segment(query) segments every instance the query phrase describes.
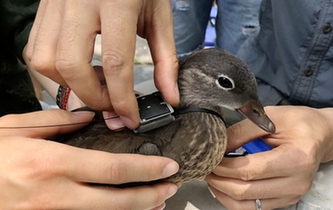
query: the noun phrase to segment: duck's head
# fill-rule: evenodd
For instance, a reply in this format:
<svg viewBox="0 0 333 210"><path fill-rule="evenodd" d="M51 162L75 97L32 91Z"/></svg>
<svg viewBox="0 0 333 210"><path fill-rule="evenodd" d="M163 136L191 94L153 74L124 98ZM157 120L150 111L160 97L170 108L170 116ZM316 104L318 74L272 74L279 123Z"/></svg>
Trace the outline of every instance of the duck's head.
<svg viewBox="0 0 333 210"><path fill-rule="evenodd" d="M270 133L275 133L275 126L267 116L258 98L257 89L257 83L254 75L242 60L228 52L217 48L208 48L194 53L187 57L184 61L180 63L179 76L179 86L181 97L180 106L196 106L209 108L218 106L227 108L232 110L236 110L256 124L264 130Z"/></svg>

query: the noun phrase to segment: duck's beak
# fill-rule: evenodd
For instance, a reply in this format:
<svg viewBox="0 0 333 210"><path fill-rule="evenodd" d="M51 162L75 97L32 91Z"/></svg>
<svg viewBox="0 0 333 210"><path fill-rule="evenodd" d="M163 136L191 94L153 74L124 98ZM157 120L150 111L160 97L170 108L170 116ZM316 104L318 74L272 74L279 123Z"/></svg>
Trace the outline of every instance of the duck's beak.
<svg viewBox="0 0 333 210"><path fill-rule="evenodd" d="M269 119L264 110L260 102L258 101L251 100L242 107L235 110L237 111L249 119L261 128L266 131L272 134L275 133L275 126L271 120Z"/></svg>

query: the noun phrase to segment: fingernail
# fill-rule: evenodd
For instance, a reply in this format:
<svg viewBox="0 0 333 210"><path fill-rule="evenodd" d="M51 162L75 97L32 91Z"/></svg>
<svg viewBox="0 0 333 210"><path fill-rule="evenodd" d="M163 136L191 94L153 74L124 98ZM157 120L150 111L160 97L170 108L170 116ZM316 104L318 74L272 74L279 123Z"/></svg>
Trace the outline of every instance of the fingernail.
<svg viewBox="0 0 333 210"><path fill-rule="evenodd" d="M126 117L122 116L120 116L120 118L123 124L130 129L135 129L137 127L134 122L130 119Z"/></svg>
<svg viewBox="0 0 333 210"><path fill-rule="evenodd" d="M122 121L118 115L114 112L103 112L103 116L106 124L111 130L118 130L125 127L124 123Z"/></svg>
<svg viewBox="0 0 333 210"><path fill-rule="evenodd" d="M176 173L179 169L179 165L175 162L170 162L172 163L167 164L163 170L162 176L164 177L168 177Z"/></svg>
<svg viewBox="0 0 333 210"><path fill-rule="evenodd" d="M169 189L167 194L167 198L166 199L170 198L171 197L177 192L178 188L175 184L172 184Z"/></svg>
<svg viewBox="0 0 333 210"><path fill-rule="evenodd" d="M89 111L76 111L71 113L75 114L73 115L82 116L89 116L93 117L95 114L95 112Z"/></svg>

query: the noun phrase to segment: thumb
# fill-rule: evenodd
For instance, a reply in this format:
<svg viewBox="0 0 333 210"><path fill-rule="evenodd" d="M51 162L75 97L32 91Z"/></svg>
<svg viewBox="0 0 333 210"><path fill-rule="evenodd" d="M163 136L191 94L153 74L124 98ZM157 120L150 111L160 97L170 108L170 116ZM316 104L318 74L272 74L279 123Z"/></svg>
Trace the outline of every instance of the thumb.
<svg viewBox="0 0 333 210"><path fill-rule="evenodd" d="M227 153L235 150L247 143L257 138L261 137L265 135L269 135L268 133L260 128L248 119L245 119L231 126L227 129L228 141L227 149Z"/></svg>
<svg viewBox="0 0 333 210"><path fill-rule="evenodd" d="M52 109L54 110L49 110L34 112L23 114L19 114L7 115L0 118L0 136L7 136L11 135L38 138L44 138L52 136L57 134L70 132L76 130L85 126L91 122L94 116L93 112L86 111L70 112L64 110Z"/></svg>

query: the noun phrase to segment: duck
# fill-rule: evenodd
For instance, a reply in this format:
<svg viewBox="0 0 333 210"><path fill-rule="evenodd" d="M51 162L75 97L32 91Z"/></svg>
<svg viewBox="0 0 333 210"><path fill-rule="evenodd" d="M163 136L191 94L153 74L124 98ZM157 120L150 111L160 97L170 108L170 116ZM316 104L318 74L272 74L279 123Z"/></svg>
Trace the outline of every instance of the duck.
<svg viewBox="0 0 333 210"><path fill-rule="evenodd" d="M162 156L175 160L179 165L179 172L165 179L157 181L167 181L175 183L185 183L208 175L221 161L225 154L228 141L227 129L223 116L223 109L225 108L237 111L249 119L261 128L269 133L275 133L275 126L266 114L258 98L256 78L247 65L239 58L224 50L216 48L206 48L193 53L181 62L179 66L178 85L180 96L179 106L174 108L173 121L163 126L144 132L136 133L126 128L120 131L112 131L106 125L101 112L96 111L95 119L87 126L72 133L58 135L54 140L66 144L82 148L97 150L113 153L126 153Z"/></svg>

